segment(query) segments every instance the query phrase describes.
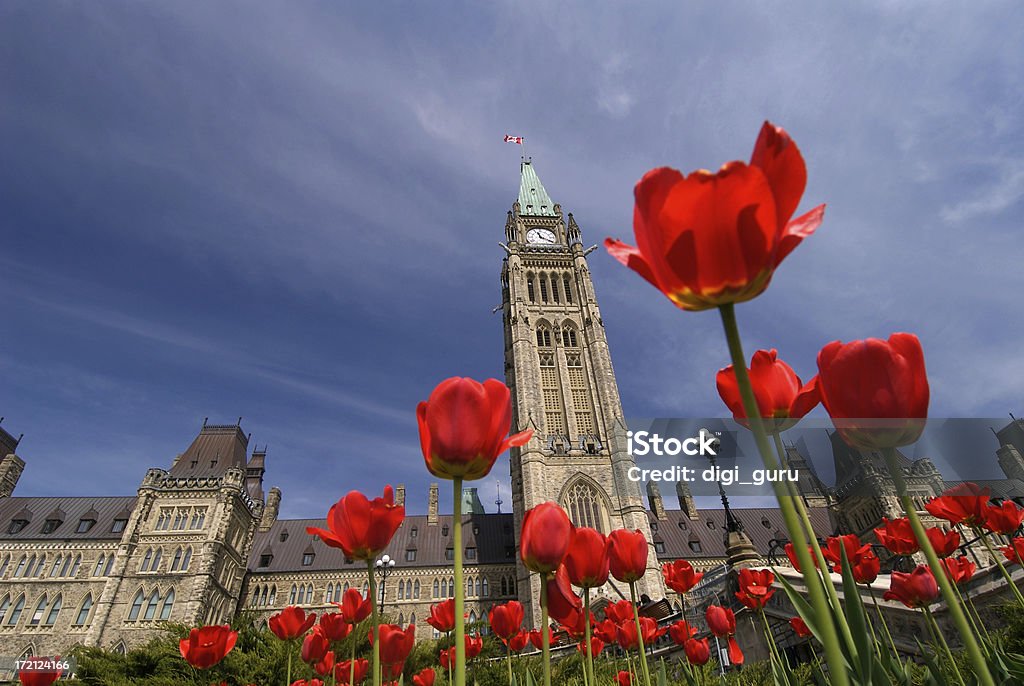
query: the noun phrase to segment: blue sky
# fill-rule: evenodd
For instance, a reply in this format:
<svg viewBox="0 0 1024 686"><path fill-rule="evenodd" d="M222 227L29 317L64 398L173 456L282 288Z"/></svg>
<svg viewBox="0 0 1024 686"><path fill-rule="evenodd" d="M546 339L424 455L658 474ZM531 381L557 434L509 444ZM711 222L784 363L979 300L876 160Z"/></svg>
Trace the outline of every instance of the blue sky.
<svg viewBox="0 0 1024 686"><path fill-rule="evenodd" d="M748 350L773 346L806 378L823 343L910 330L922 336L937 416L998 416L1022 411L1021 217L1024 206L1024 139L1020 115L1024 90L1024 10L1014 2L954 6L923 2L808 3L781 13L770 3L444 3L135 3L71 4L11 2L0 5L0 133L4 164L0 165L0 410L7 431L27 434L19 452L29 463L18 490L21 495L133 493L149 466L165 466L188 445L205 417L227 424L244 415L243 427L270 450L267 481L284 489L283 515L317 516L350 487L378 492L385 481L407 483L410 511L425 511L427 476L419 453L413 407L443 378L456 374L483 378L503 373L498 279L504 218L518 191L518 147L500 142L505 133L522 135L549 193L579 220L587 246L609 235L631 238L632 186L648 168L667 164L687 171L748 157L760 123L767 118L787 128L804 152L810 176L802 207L828 202L826 221L784 264L766 295L737 309ZM642 416L723 416L712 374L728 361L715 313L682 313L599 249L590 258L627 414ZM481 483L485 502L493 501L494 479ZM507 481L507 457L494 472Z"/></svg>

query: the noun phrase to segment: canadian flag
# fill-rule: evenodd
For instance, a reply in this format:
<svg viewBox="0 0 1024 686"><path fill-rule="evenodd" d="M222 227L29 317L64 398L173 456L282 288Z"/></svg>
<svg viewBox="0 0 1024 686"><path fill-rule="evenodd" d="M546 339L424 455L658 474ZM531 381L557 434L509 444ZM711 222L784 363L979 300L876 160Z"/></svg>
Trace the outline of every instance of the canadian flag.
<svg viewBox="0 0 1024 686"><path fill-rule="evenodd" d="M513 143L517 144L522 145L525 137L520 136L504 135L504 142L509 143Z"/></svg>

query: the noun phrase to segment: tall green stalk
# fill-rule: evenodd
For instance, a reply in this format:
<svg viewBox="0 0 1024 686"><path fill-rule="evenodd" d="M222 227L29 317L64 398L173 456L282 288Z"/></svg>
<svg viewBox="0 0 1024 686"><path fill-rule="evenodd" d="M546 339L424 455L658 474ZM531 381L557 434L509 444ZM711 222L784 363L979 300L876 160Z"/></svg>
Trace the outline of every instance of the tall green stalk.
<svg viewBox="0 0 1024 686"><path fill-rule="evenodd" d="M835 585L830 573L828 564L824 557L806 507L801 496L795 491L795 485L787 480L786 485L789 490L798 515L803 525L817 562L816 568L821 576L826 593L833 608L842 608ZM851 655L856 653L856 646L845 613L837 612L833 614ZM788 465L780 434L778 431L772 433L782 468L788 470Z"/></svg>
<svg viewBox="0 0 1024 686"><path fill-rule="evenodd" d="M380 643L379 627L380 621L380 617L377 598L377 590L374 571L374 562L372 559L367 561L368 573L368 589L371 602L372 613L373 649L373 682L374 686L381 686Z"/></svg>
<svg viewBox="0 0 1024 686"><path fill-rule="evenodd" d="M352 646L350 656L350 677L348 682L349 686L354 686L354 677L356 653L356 642L354 633L355 625L353 625L353 629L350 633Z"/></svg>
<svg viewBox="0 0 1024 686"><path fill-rule="evenodd" d="M584 602L583 611L585 614L584 620L587 664L586 668L591 686L596 686L593 657L592 652L590 616L589 587L584 587Z"/></svg>
<svg viewBox="0 0 1024 686"><path fill-rule="evenodd" d="M462 478L454 478L453 483L454 496L453 509L453 531L455 602L454 606L455 620L455 653L456 657L454 686L465 686L466 680L466 668L464 606L463 560L462 537Z"/></svg>
<svg viewBox="0 0 1024 686"><path fill-rule="evenodd" d="M637 633L639 652L644 679L646 686L651 686L650 676L646 654L646 648L643 640L641 624L639 618L635 582L631 581L629 584L631 599Z"/></svg>
<svg viewBox="0 0 1024 686"><path fill-rule="evenodd" d="M540 574L541 590L541 624L540 628L542 640L542 658L543 666L544 686L551 686L550 645L548 603L547 578L546 574Z"/></svg>
<svg viewBox="0 0 1024 686"><path fill-rule="evenodd" d="M813 610L820 619L818 623L821 641L825 651L830 674L836 686L849 686L848 669L842 653L836 628L836 615L842 609L830 607L821 579L811 559L799 517L791 500L787 498L786 485L774 480L772 486L787 528L792 540ZM733 304L729 303L719 307L721 318L745 412L764 464L767 469L778 469L778 465L770 449L747 369Z"/></svg>
<svg viewBox="0 0 1024 686"><path fill-rule="evenodd" d="M965 686L964 679L960 672L949 646L942 633L933 615L927 606L922 606L922 610L926 618L926 622L929 626L929 629L938 645L942 648L946 658L947 658L961 686Z"/></svg>
<svg viewBox="0 0 1024 686"><path fill-rule="evenodd" d="M882 613L872 586L870 584L866 584L878 617L879 622L883 629L886 635L893 653L893 657L898 661L900 659L898 651L893 638Z"/></svg>
<svg viewBox="0 0 1024 686"><path fill-rule="evenodd" d="M885 448L883 452L903 508L920 547L926 558L947 606L947 610L954 621L979 682L985 686L996 686L976 638L962 610L943 566L933 548L917 513L915 505L908 493L905 481L894 448Z"/></svg>

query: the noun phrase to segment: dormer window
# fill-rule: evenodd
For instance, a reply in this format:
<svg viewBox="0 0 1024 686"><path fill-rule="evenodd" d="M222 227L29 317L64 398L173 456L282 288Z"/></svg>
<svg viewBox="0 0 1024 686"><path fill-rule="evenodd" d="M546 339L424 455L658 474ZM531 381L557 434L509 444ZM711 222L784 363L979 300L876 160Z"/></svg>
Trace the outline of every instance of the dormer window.
<svg viewBox="0 0 1024 686"><path fill-rule="evenodd" d="M665 544L661 541L655 541L654 544L655 552L659 554L665 553Z"/></svg>
<svg viewBox="0 0 1024 686"><path fill-rule="evenodd" d="M8 528L8 534L15 534L23 530L28 524L28 520L22 519L12 519L12 520Z"/></svg>
<svg viewBox="0 0 1024 686"><path fill-rule="evenodd" d="M119 533L124 531L126 527L127 519L119 519L114 519L111 529L111 533Z"/></svg>
<svg viewBox="0 0 1024 686"><path fill-rule="evenodd" d="M42 534L49 534L56 530L62 523L62 520L58 519L47 519L44 523L42 530Z"/></svg>
<svg viewBox="0 0 1024 686"><path fill-rule="evenodd" d="M689 547L693 553L701 553L702 549L700 541L696 540L690 540L689 543Z"/></svg>
<svg viewBox="0 0 1024 686"><path fill-rule="evenodd" d="M281 542L285 542L288 538L289 535L287 530L283 530L280 534L279 538Z"/></svg>
<svg viewBox="0 0 1024 686"><path fill-rule="evenodd" d="M449 529L448 525L444 525L442 528L442 536L447 537L449 534Z"/></svg>
<svg viewBox="0 0 1024 686"><path fill-rule="evenodd" d="M418 528L414 526L414 527L411 528L410 535L411 538L416 538L418 534Z"/></svg>
<svg viewBox="0 0 1024 686"><path fill-rule="evenodd" d="M273 558L273 555L268 553L269 554L263 554L260 556L259 565L262 568L269 567Z"/></svg>
<svg viewBox="0 0 1024 686"><path fill-rule="evenodd" d="M80 520L76 529L76 533L85 533L89 531L95 524L97 520L84 518Z"/></svg>
<svg viewBox="0 0 1024 686"><path fill-rule="evenodd" d="M311 566L315 557L315 553L304 553L302 559L302 566Z"/></svg>

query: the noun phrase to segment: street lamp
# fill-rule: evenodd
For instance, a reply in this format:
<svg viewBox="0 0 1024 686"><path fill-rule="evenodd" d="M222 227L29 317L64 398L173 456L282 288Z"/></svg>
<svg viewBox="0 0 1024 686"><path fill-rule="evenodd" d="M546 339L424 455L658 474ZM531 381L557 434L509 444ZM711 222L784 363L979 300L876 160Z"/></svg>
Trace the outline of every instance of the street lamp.
<svg viewBox="0 0 1024 686"><path fill-rule="evenodd" d="M385 604L386 581L388 576L393 570L396 564L395 560L386 554L375 561L375 566L381 578L380 589L380 612L383 613Z"/></svg>

